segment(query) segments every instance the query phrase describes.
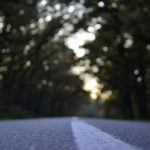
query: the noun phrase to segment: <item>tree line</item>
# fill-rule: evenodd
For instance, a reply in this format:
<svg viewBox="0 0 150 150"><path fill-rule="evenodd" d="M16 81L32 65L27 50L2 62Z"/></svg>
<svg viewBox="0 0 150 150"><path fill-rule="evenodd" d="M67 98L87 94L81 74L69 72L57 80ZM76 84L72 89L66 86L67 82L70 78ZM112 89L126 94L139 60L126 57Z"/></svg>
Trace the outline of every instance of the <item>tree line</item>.
<svg viewBox="0 0 150 150"><path fill-rule="evenodd" d="M149 87L150 79L150 27L149 18L150 4L145 0L132 0L128 2L124 0L118 0L114 1L110 0L103 1L93 0L74 1L22 0L7 1L1 0L0 3L0 118L11 117L29 117L52 116L77 115L81 115L85 114L84 110L84 106L92 105L91 99L88 92L83 89L83 82L79 75L72 74L71 69L82 61L90 60L90 66L85 73L91 74L98 79L99 83L103 85L101 92L109 91L113 92L107 101L101 102L101 96L95 100L95 105L100 106L95 115L105 117L116 117L130 119L149 119L150 115L150 85ZM92 32L95 36L95 40L86 43L82 46L88 51L82 58L77 59L73 51L66 46L65 41L67 37L77 32L82 29L87 32ZM97 67L96 71L92 70L93 67ZM102 114L98 113L103 110Z"/></svg>

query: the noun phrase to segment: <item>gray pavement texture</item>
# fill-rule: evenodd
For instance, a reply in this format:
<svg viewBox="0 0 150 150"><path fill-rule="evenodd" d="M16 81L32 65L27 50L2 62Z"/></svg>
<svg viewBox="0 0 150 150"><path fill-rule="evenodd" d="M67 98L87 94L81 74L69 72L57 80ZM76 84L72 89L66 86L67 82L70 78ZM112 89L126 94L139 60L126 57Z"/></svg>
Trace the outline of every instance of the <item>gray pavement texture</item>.
<svg viewBox="0 0 150 150"><path fill-rule="evenodd" d="M72 123L72 118L66 118L68 117L64 118L53 118L37 119L15 120L0 121L0 150L78 150L78 147L76 145L74 137L72 130L71 121ZM99 119L81 118L77 118L80 120L85 123L89 124L117 138L127 143L140 148L144 150L150 150L150 123L135 122L123 121L109 120Z"/></svg>
<svg viewBox="0 0 150 150"><path fill-rule="evenodd" d="M11 121L4 121L0 122L0 150L75 150L75 146L72 134L71 133L71 128L70 119L37 119L39 120L34 119L32 120Z"/></svg>
<svg viewBox="0 0 150 150"><path fill-rule="evenodd" d="M132 145L138 146L139 147L143 149L150 150L150 123L139 122L133 121L119 121L115 120L95 119L83 119L84 121L89 123L94 126L101 129L103 131L116 137L117 138L121 139L121 140L126 142Z"/></svg>

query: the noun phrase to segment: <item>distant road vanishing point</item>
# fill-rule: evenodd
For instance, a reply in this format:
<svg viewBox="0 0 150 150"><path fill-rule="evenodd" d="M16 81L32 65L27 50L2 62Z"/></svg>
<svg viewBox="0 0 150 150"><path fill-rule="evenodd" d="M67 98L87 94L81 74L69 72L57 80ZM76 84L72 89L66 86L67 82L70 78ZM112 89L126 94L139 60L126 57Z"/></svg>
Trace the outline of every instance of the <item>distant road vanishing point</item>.
<svg viewBox="0 0 150 150"><path fill-rule="evenodd" d="M138 122L126 121L108 120L102 119L80 118L74 117L70 118L64 117L66 118L56 118L34 119L10 120L0 121L0 150L150 150L150 123Z"/></svg>

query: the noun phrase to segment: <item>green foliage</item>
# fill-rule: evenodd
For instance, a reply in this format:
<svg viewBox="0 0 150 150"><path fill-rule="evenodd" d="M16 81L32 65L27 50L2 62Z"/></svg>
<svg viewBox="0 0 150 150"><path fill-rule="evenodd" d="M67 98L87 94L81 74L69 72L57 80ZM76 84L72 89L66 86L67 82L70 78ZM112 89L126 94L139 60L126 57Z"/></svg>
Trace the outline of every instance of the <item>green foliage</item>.
<svg viewBox="0 0 150 150"><path fill-rule="evenodd" d="M99 16L101 18L101 22L97 22L97 24L101 24L102 27L96 32L96 38L93 42L85 44L84 47L90 50L89 54L86 55L86 58L91 60L91 65L96 65L100 70L95 74L100 80L103 84L105 89L115 91L117 90L119 95L116 98L119 102L122 109L122 113L125 118L134 118L138 116L138 118L149 118L149 109L148 104L150 103L148 94L150 91L149 87L148 89L149 82L148 78L145 77L148 76L148 69L150 66L150 62L148 61L150 56L150 51L146 48L149 44L149 40L150 38L148 34L150 29L150 24L148 21L150 18L149 13L150 9L148 3L150 2L142 1L132 1L128 2L124 1L117 1L113 2L108 0L109 1L104 1L103 6L102 4L98 6L98 1L92 1L91 5L87 0L84 5L89 9L90 7L92 11L87 14L88 18L84 24L86 27L93 18L98 20ZM98 59L102 61L99 63Z"/></svg>
<svg viewBox="0 0 150 150"><path fill-rule="evenodd" d="M43 17L38 6L39 5L38 1L23 1L19 1L0 2L0 17L2 26L0 30L0 77L0 106L5 109L0 109L0 118L13 118L30 117L47 116L66 115L77 114L80 109L81 105L87 101L88 97L87 93L81 88L83 84L79 77L74 75L70 72L71 67L76 63L75 57L73 51L69 49L65 46L63 38L56 38L58 32L63 26L63 21L61 16L54 16L51 21L47 22L40 23L39 20Z"/></svg>
<svg viewBox="0 0 150 150"><path fill-rule="evenodd" d="M21 0L7 1L1 0L0 3L0 113L0 117L11 116L9 117L42 116L47 116L84 114L82 109L84 104L89 104L89 100L88 93L83 90L83 83L79 76L74 75L70 70L78 62L86 60L90 60L90 69L85 71L96 76L101 84L103 84L102 92L108 91L112 91L112 96L106 101L102 103L97 101L89 107L95 108L95 114L99 114L99 110L96 110L96 105L100 106L101 115L107 117L147 119L150 117L150 93L150 76L150 40L150 21L150 6L148 1L144 0L132 0L128 2L124 0L113 0L100 1L96 0L72 1L62 1L54 0L42 5L40 0ZM93 34L95 34L95 40L87 43L83 46L90 51L84 57L77 60L73 52L65 44L65 38L72 33L77 32L80 28L90 33L89 26L94 29ZM93 66L97 67L99 71L91 71ZM4 111L9 108L8 114ZM47 16L51 17L46 20Z"/></svg>

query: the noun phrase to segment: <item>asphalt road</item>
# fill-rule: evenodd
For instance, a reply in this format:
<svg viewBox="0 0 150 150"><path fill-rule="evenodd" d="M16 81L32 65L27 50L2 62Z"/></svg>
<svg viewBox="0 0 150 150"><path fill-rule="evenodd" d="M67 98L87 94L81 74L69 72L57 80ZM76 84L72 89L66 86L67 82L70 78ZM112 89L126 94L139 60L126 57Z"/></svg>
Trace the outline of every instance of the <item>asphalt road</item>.
<svg viewBox="0 0 150 150"><path fill-rule="evenodd" d="M107 120L101 119L77 118L73 117L74 118L54 118L38 119L18 120L14 120L0 121L0 150L142 150L140 149L146 150L150 150L150 123L135 122L125 121Z"/></svg>

